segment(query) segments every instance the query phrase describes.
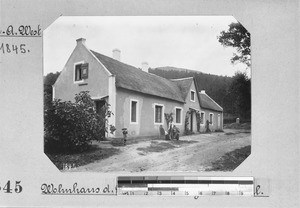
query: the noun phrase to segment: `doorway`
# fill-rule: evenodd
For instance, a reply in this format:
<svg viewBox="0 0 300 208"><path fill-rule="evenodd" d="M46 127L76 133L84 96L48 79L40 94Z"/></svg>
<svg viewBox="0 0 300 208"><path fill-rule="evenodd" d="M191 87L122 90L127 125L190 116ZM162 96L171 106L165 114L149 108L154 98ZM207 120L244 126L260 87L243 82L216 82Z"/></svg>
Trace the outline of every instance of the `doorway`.
<svg viewBox="0 0 300 208"><path fill-rule="evenodd" d="M101 120L101 124L99 125L103 126L102 130L101 131L101 137L104 138L105 136L106 131L105 130L106 125L105 123L105 119L104 119L106 114L106 110L105 106L106 102L105 100L97 100L95 101L96 113L100 116Z"/></svg>
<svg viewBox="0 0 300 208"><path fill-rule="evenodd" d="M193 120L194 114L193 110L190 114L190 131L193 132L194 118Z"/></svg>

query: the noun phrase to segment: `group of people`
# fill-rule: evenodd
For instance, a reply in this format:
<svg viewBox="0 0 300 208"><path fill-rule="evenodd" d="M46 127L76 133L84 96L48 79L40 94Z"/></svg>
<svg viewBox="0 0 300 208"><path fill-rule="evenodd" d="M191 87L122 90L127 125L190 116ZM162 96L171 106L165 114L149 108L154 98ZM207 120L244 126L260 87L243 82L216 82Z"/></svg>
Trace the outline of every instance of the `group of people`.
<svg viewBox="0 0 300 208"><path fill-rule="evenodd" d="M179 140L179 135L180 131L179 130L174 124L170 123L169 126L168 130L166 131L164 130L162 125L160 125L160 133L161 135L165 135L165 139L168 140Z"/></svg>

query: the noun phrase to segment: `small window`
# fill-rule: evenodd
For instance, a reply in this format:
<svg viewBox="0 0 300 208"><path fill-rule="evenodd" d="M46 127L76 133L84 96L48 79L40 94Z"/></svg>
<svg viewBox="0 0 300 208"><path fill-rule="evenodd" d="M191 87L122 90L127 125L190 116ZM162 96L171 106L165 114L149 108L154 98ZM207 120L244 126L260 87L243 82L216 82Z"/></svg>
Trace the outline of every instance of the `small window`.
<svg viewBox="0 0 300 208"><path fill-rule="evenodd" d="M75 81L80 81L84 79L87 79L88 77L88 63L83 63L85 64L79 64L75 65Z"/></svg>
<svg viewBox="0 0 300 208"><path fill-rule="evenodd" d="M204 124L204 118L205 120L204 114L205 116L204 112L201 112L200 116L201 120L201 124Z"/></svg>
<svg viewBox="0 0 300 208"><path fill-rule="evenodd" d="M191 91L191 101L193 101L194 103L195 99L195 91Z"/></svg>
<svg viewBox="0 0 300 208"><path fill-rule="evenodd" d="M81 64L77 65L75 67L75 81L77 81L81 80Z"/></svg>
<svg viewBox="0 0 300 208"><path fill-rule="evenodd" d="M130 119L131 123L137 123L137 101L131 101L131 121Z"/></svg>
<svg viewBox="0 0 300 208"><path fill-rule="evenodd" d="M210 113L210 118L209 116L210 121L209 119L210 124L213 124L213 115L214 114Z"/></svg>
<svg viewBox="0 0 300 208"><path fill-rule="evenodd" d="M175 115L176 113L176 122L177 124L181 123L181 113L182 109L180 108L176 108Z"/></svg>
<svg viewBox="0 0 300 208"><path fill-rule="evenodd" d="M163 114L162 110L163 106L157 105L155 105L155 123L162 123L162 114Z"/></svg>

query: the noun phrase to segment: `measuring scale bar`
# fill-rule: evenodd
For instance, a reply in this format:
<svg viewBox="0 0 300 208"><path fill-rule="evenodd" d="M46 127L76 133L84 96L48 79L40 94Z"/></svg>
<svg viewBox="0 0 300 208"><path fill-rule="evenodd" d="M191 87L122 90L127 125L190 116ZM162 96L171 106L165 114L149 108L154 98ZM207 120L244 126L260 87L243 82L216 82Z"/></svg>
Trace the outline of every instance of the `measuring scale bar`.
<svg viewBox="0 0 300 208"><path fill-rule="evenodd" d="M188 177L174 176L170 177L166 176L139 176L137 177L118 177L117 181L118 187L117 191L117 195L146 195L183 196L192 195L190 196L213 195L229 195L250 196L254 195L253 181L254 181L253 177Z"/></svg>

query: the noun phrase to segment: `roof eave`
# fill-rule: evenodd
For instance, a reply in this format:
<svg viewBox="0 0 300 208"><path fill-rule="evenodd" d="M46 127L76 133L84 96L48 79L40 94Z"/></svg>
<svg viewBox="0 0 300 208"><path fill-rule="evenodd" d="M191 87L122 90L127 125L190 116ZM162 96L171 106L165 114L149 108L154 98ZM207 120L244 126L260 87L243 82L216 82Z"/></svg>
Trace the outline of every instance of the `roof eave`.
<svg viewBox="0 0 300 208"><path fill-rule="evenodd" d="M210 110L212 111L223 112L223 108L222 110L218 110L210 108L204 107L201 106L201 109Z"/></svg>
<svg viewBox="0 0 300 208"><path fill-rule="evenodd" d="M106 73L109 75L107 76L112 76L113 75L105 66L96 56L96 55L93 53L94 52L89 49L84 45L84 46L89 52L96 60L99 64L100 62L100 65L104 68Z"/></svg>
<svg viewBox="0 0 300 208"><path fill-rule="evenodd" d="M205 93L198 92L206 96L215 103L218 107L222 109L223 112L223 109L219 104L214 101L214 99L213 99L208 95Z"/></svg>
<svg viewBox="0 0 300 208"><path fill-rule="evenodd" d="M132 89L131 89L121 86L116 85L117 88L119 88L132 91L137 92L139 93L148 95L157 97L162 98L169 100L175 101L183 104L186 102L182 100L171 99L173 98L163 97L158 95L154 95L149 93L142 92Z"/></svg>

